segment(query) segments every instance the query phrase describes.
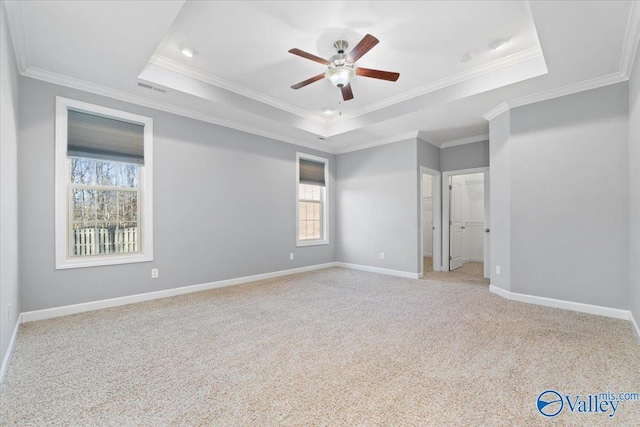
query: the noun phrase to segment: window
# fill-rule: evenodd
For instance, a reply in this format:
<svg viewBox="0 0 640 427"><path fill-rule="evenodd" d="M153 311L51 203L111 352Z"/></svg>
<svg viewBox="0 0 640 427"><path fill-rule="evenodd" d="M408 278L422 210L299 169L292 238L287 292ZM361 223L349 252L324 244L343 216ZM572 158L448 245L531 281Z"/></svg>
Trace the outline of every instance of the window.
<svg viewBox="0 0 640 427"><path fill-rule="evenodd" d="M328 163L327 159L301 153L297 153L297 192L297 246L304 246L324 244L328 244L328 211L327 207L328 179Z"/></svg>
<svg viewBox="0 0 640 427"><path fill-rule="evenodd" d="M56 268L61 269L149 261L153 260L152 230L152 119L64 98L56 97Z"/></svg>

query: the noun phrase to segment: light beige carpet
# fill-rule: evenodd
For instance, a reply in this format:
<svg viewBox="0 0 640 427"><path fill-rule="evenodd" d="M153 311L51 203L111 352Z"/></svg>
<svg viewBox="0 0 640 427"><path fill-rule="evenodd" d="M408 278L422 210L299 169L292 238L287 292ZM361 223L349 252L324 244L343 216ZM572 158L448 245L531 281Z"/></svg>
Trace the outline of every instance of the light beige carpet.
<svg viewBox="0 0 640 427"><path fill-rule="evenodd" d="M546 419L536 411L537 395L548 389L583 395L609 391L640 391L640 349L629 322L509 301L491 294L485 285L405 279L335 268L22 325L5 381L0 390L0 424L10 426L64 425L69 426L316 426L438 426L639 425L640 402L623 402L612 419L603 414L562 412L556 419Z"/></svg>
<svg viewBox="0 0 640 427"><path fill-rule="evenodd" d="M424 279L445 282L476 284L483 284L488 286L490 282L489 279L484 279L484 263L471 261L464 263L462 267L452 271L448 271L444 272L440 271L436 272L433 271L433 261L431 257L424 257L423 262Z"/></svg>

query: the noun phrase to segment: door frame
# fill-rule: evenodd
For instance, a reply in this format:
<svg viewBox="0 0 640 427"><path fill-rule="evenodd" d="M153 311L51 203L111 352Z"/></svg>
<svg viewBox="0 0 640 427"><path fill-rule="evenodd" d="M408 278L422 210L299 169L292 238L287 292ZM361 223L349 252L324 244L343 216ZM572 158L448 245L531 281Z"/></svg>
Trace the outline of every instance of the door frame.
<svg viewBox="0 0 640 427"><path fill-rule="evenodd" d="M434 230L432 236L433 247L432 249L433 271L440 271L442 260L442 248L441 244L442 240L441 200L441 172L420 165L419 184L419 255L420 253L419 262L420 267L419 277L424 277L424 251L423 244L424 224L423 211L424 207L423 198L423 173L432 176L432 185L433 189L432 196L432 217Z"/></svg>
<svg viewBox="0 0 640 427"><path fill-rule="evenodd" d="M450 251L450 200L449 179L453 176L480 173L487 173L490 171L490 167L479 167L481 168L461 169L462 170L447 171L442 173L442 271L450 271L450 265L449 261ZM487 254L485 253L485 259Z"/></svg>

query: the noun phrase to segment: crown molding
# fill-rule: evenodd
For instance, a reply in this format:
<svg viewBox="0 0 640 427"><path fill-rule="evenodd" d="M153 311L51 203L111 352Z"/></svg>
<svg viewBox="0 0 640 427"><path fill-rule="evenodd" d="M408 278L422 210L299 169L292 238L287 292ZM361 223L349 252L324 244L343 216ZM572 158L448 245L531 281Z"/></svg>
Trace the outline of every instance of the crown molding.
<svg viewBox="0 0 640 427"><path fill-rule="evenodd" d="M544 56L540 46L536 46L491 62L478 66L466 71L441 79L437 81L369 105L360 109L346 113L328 120L329 125L342 121L351 119L410 99L446 88L483 75L501 70L523 62L529 61Z"/></svg>
<svg viewBox="0 0 640 427"><path fill-rule="evenodd" d="M625 36L620 66L620 73L629 78L633 67L640 39L640 8L634 0L631 4L630 14Z"/></svg>
<svg viewBox="0 0 640 427"><path fill-rule="evenodd" d="M342 154L362 150L379 146L391 144L397 142L403 141L409 139L416 138L418 133L417 131L413 131L393 136L384 138L367 143L363 144L353 147L349 147L341 149L336 149L333 154Z"/></svg>
<svg viewBox="0 0 640 427"><path fill-rule="evenodd" d="M493 72L524 62L532 60L543 56L540 46L536 46L460 73L447 77L437 81L369 105L359 109L329 119L309 113L305 110L241 86L232 83L213 75L201 71L155 53L148 62L167 69L202 81L274 107L291 113L323 125L328 126L364 115L393 105L423 95Z"/></svg>
<svg viewBox="0 0 640 427"><path fill-rule="evenodd" d="M440 145L441 148L445 148L463 145L468 144L485 141L489 141L489 134L484 134L482 135L478 135L445 142Z"/></svg>
<svg viewBox="0 0 640 427"><path fill-rule="evenodd" d="M483 115L483 118L488 121L493 119L509 109L544 101L585 91L595 89L626 81L630 78L619 72L617 72L580 82L541 92L526 96L503 102L493 109Z"/></svg>
<svg viewBox="0 0 640 427"><path fill-rule="evenodd" d="M569 95L606 86L626 81L629 78L617 72L588 80L568 85L558 88L518 98L508 102L509 108L514 108L551 99Z"/></svg>
<svg viewBox="0 0 640 427"><path fill-rule="evenodd" d="M199 112L157 101L81 80L39 69L33 67L28 67L21 75L31 78L114 99L149 108L229 128L267 138L332 154L336 154L334 151L314 144L308 144L297 141L253 127Z"/></svg>
<svg viewBox="0 0 640 427"><path fill-rule="evenodd" d="M177 73L185 75L237 94L288 112L322 125L327 125L327 119L321 116L310 113L305 110L261 93L233 83L226 80L199 70L158 54L154 54L148 62Z"/></svg>
<svg viewBox="0 0 640 427"><path fill-rule="evenodd" d="M434 146L438 148L441 148L441 142L440 142L429 135L426 131L422 130L420 130L417 135L417 138Z"/></svg>
<svg viewBox="0 0 640 427"><path fill-rule="evenodd" d="M21 74L28 68L28 47L26 39L23 6L22 2L9 2L3 1L2 5L6 14L7 22L9 33L12 43L18 69Z"/></svg>
<svg viewBox="0 0 640 427"><path fill-rule="evenodd" d="M503 102L482 116L485 120L489 121L492 120L500 115L505 112L509 110L509 105L505 102Z"/></svg>

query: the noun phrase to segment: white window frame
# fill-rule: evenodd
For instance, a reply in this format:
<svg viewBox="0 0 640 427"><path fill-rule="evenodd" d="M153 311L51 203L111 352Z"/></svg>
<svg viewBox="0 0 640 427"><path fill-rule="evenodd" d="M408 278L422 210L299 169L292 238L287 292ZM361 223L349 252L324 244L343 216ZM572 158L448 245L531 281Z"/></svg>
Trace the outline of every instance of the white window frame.
<svg viewBox="0 0 640 427"><path fill-rule="evenodd" d="M296 152L296 188L295 192L296 196L296 216L295 220L296 224L296 247L323 245L329 244L329 159L299 152ZM324 165L325 185L322 189L322 231L322 237L318 239L299 240L299 205L300 163L300 159L323 163Z"/></svg>
<svg viewBox="0 0 640 427"><path fill-rule="evenodd" d="M147 117L57 96L56 101L55 134L55 257L56 269L64 269L122 264L153 261L153 157L153 119ZM71 256L69 240L70 232L70 205L69 200L71 159L67 157L68 109L77 110L136 123L144 126L144 165L139 166L138 182L140 193L139 207L140 211L139 221L140 251L126 254L106 254L79 256Z"/></svg>

